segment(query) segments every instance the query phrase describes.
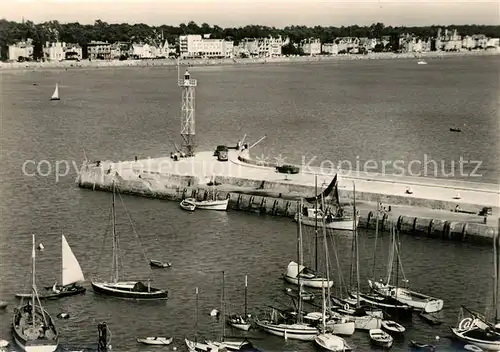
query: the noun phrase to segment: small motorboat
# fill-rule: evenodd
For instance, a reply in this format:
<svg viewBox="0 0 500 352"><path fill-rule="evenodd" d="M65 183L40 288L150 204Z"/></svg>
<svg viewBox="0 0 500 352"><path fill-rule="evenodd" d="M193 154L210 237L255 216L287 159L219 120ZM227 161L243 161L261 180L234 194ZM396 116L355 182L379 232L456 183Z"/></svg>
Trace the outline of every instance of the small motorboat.
<svg viewBox="0 0 500 352"><path fill-rule="evenodd" d="M459 128L453 127L449 129L451 132L461 132L461 129Z"/></svg>
<svg viewBox="0 0 500 352"><path fill-rule="evenodd" d="M172 266L170 262L167 262L165 263L161 261L152 259L150 261L150 265L151 267L162 268L168 268Z"/></svg>
<svg viewBox="0 0 500 352"><path fill-rule="evenodd" d="M372 344L376 346L384 348L388 348L392 347L394 341L392 337L381 329L370 329L369 332L370 339Z"/></svg>
<svg viewBox="0 0 500 352"><path fill-rule="evenodd" d="M409 347L413 350L429 352L432 352L436 350L436 346L428 344L424 344L411 340L410 344L409 342Z"/></svg>
<svg viewBox="0 0 500 352"><path fill-rule="evenodd" d="M7 307L8 305L8 303L4 301L0 301L0 309L3 309Z"/></svg>
<svg viewBox="0 0 500 352"><path fill-rule="evenodd" d="M194 211L196 207L197 206L193 203L187 200L182 200L180 204L180 207L184 210L190 211Z"/></svg>
<svg viewBox="0 0 500 352"><path fill-rule="evenodd" d="M468 344L464 346L464 350L475 352L483 352L484 350L479 347L475 345Z"/></svg>
<svg viewBox="0 0 500 352"><path fill-rule="evenodd" d="M168 338L166 337L146 337L144 338L137 338L137 342L149 345L170 345L173 341L173 337Z"/></svg>
<svg viewBox="0 0 500 352"><path fill-rule="evenodd" d="M435 316L431 314L423 312L422 311L419 315L421 319L422 319L431 325L439 325L443 323Z"/></svg>
<svg viewBox="0 0 500 352"><path fill-rule="evenodd" d="M406 331L405 327L398 323L394 321L390 320L382 320L381 323L382 329L391 334L402 334Z"/></svg>

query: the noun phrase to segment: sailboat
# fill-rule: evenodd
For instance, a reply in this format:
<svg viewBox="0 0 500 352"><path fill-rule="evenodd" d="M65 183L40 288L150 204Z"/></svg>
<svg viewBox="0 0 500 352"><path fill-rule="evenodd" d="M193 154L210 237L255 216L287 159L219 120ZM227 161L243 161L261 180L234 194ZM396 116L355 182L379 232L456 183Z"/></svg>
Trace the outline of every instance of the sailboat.
<svg viewBox="0 0 500 352"><path fill-rule="evenodd" d="M225 200L219 200L216 198L216 194L214 186L216 182L213 182L212 191L212 198L200 201L194 198L186 198L184 203L194 205L196 209L226 211L229 203L229 193Z"/></svg>
<svg viewBox="0 0 500 352"><path fill-rule="evenodd" d="M361 301L358 297L354 298L350 297L340 297L331 296L331 300L335 306L331 307L334 311L354 322L356 330L367 330L380 328L383 316L383 312L379 309L375 309L366 305L367 304L362 305ZM357 243L358 239L357 228L353 220L353 256L355 260L356 284L356 291L360 292L359 265L359 256ZM342 277L342 273L336 248L334 246L334 252L337 265L337 271L339 275L340 287L341 288L345 287L344 281ZM354 210L356 210L356 203L354 200ZM354 194L355 196L355 186L353 186ZM335 241L334 236L331 240Z"/></svg>
<svg viewBox="0 0 500 352"><path fill-rule="evenodd" d="M462 306L462 310L467 311L473 318L468 317L461 320L457 327L450 327L454 337L455 338L465 343L475 345L485 350L492 351L500 351L500 318L499 285L500 263L499 254L500 256L500 219L499 217L498 227L499 231L493 241L494 268L493 269L494 274L493 297L493 316L491 320L467 308Z"/></svg>
<svg viewBox="0 0 500 352"><path fill-rule="evenodd" d="M229 351L239 351L242 346L249 344L249 341L245 340L234 341L226 340L225 326L226 322L225 285L225 275L223 270L222 275L222 284L221 307L221 320L220 318L221 324L221 341L205 341L210 346L215 346L220 349L226 348Z"/></svg>
<svg viewBox="0 0 500 352"><path fill-rule="evenodd" d="M112 223L113 245L113 251L112 272L110 281L92 281L91 284L95 293L114 297L118 298L148 300L162 300L168 298L168 291L166 290L155 288L150 286L150 280L148 280L148 286L144 285L141 281L121 281L119 275L119 258L118 235L116 231L115 191L115 183L113 180L112 187ZM145 257L145 261L148 262L148 261Z"/></svg>
<svg viewBox="0 0 500 352"><path fill-rule="evenodd" d="M189 352L195 352L208 351L215 352L219 352L219 350L216 346L212 346L206 343L201 343L197 341L198 329L198 321L199 299L199 294L198 287L196 287L195 292L196 297L195 320L195 336L194 341L186 339L185 337L185 342Z"/></svg>
<svg viewBox="0 0 500 352"><path fill-rule="evenodd" d="M322 315L321 332L314 339L315 343L320 347L325 350L338 352L351 351L352 349L347 343L344 339L331 333L326 332L326 308L325 289L323 286L322 290L322 294L323 308Z"/></svg>
<svg viewBox="0 0 500 352"><path fill-rule="evenodd" d="M251 325L251 324L248 320L249 316L247 310L248 309L247 304L248 282L246 274L245 277L245 282L244 305L244 315L240 315L232 314L234 315L229 315L227 321L229 325L233 327L244 331L248 331L250 329Z"/></svg>
<svg viewBox="0 0 500 352"><path fill-rule="evenodd" d="M62 243L61 248L62 252L61 285L54 284L53 286L45 287L46 293L38 296L43 299L55 299L78 294L85 293L86 289L77 283L85 281L83 273L79 263L71 249L64 235L61 236ZM32 294L16 294L16 297L21 298L31 298Z"/></svg>
<svg viewBox="0 0 500 352"><path fill-rule="evenodd" d="M333 192L333 200L335 209L335 212L328 210L324 213L322 209L318 209L317 204L318 197L317 192L317 177L315 177L315 198L306 198L307 201L315 201L315 208L309 208L305 207L301 208L302 214L302 223L306 226L320 226L324 223L327 229L352 231L353 220L354 216L346 213L340 201L338 190L338 175L335 176L332 182L322 194L326 196ZM359 215L356 214L356 227L358 226L359 220ZM293 219L298 222L298 212Z"/></svg>
<svg viewBox="0 0 500 352"><path fill-rule="evenodd" d="M25 304L22 298L20 305L14 312L12 324L13 337L15 342L23 351L30 352L53 352L58 348L59 338L58 331L51 316L42 306L38 294L36 284L36 271L35 238L33 233L32 238L32 299Z"/></svg>
<svg viewBox="0 0 500 352"><path fill-rule="evenodd" d="M318 329L302 322L302 307L303 301L301 297L302 290L301 275L297 275L296 282L299 288L297 291L298 297L298 310L294 321L279 321L275 310L273 308L273 313L270 320L257 320L256 325L266 332L281 337L306 341L312 341L318 333ZM299 215L298 227L298 253L299 261L302 262L302 257L303 253L302 248L302 239L301 218ZM320 282L320 287L326 286ZM303 204L301 199L300 206ZM299 211L300 207L296 210Z"/></svg>
<svg viewBox="0 0 500 352"><path fill-rule="evenodd" d="M418 292L412 291L407 287L398 287L398 285L392 285L390 284L392 276L394 254L397 256L396 265L401 268L401 270L403 277L403 282L407 285L409 281L405 277L401 261L398 240L396 240L396 232L393 227L391 231L392 233L391 240L392 244L389 259L387 277L385 282L378 282L374 280L368 280L370 288L382 296L387 297L392 297L401 303L406 304L416 309L421 310L427 313L433 313L442 310L444 304L443 300L432 297Z"/></svg>
<svg viewBox="0 0 500 352"><path fill-rule="evenodd" d="M52 101L60 100L59 93L59 87L57 83L56 82L56 86L54 91L50 99Z"/></svg>

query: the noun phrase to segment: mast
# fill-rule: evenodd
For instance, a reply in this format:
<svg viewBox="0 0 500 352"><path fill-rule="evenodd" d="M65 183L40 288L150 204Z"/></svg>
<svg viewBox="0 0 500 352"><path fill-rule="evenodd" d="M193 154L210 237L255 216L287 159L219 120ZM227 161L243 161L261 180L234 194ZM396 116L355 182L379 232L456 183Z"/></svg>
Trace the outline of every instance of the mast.
<svg viewBox="0 0 500 352"><path fill-rule="evenodd" d="M35 234L32 234L32 308L31 312L32 316L32 320L33 328L35 327L35 310L36 290L36 286L35 288L36 282L36 269L35 264L36 260L35 241Z"/></svg>
<svg viewBox="0 0 500 352"><path fill-rule="evenodd" d="M301 312L302 308L302 290L300 278L300 269L302 265L302 241L301 218L302 213L301 215L300 209L302 209L302 198L301 198L299 203L298 210L298 223L297 221L298 227L298 262L299 260L298 267L298 273L297 277L298 289L298 303L297 322L300 324L302 321L302 316Z"/></svg>
<svg viewBox="0 0 500 352"><path fill-rule="evenodd" d="M494 318L493 325L497 324L500 318L499 298L499 289L498 284L500 272L500 261L499 257L500 253L499 254L500 248L500 219L499 217L498 226L498 232L494 239L494 249L493 254L494 252L494 277L493 298Z"/></svg>
<svg viewBox="0 0 500 352"><path fill-rule="evenodd" d="M113 179L112 188L112 220L113 242L113 281L115 284L118 280L118 274L119 276L118 269L118 246L116 230L116 222L115 199L115 183Z"/></svg>
<svg viewBox="0 0 500 352"><path fill-rule="evenodd" d="M358 235L356 223L357 217L356 207L355 186L354 181L353 183L353 209L354 213L353 220L353 228L355 241L356 263L356 272L357 290L357 295L356 293L357 300L357 304L356 302L358 309L360 306L360 296L359 298L360 290L360 283L359 262L359 254Z"/></svg>
<svg viewBox="0 0 500 352"><path fill-rule="evenodd" d="M327 244L326 227L325 214L323 214L323 239L325 251L325 261L326 269L327 291L327 297L328 309L330 312L331 308L331 294L329 282L330 282L329 269L329 254ZM324 210L324 199L322 194L322 207ZM324 309L326 310L326 303L324 303L325 307ZM324 292L324 286L323 288L323 294ZM323 319L327 319L324 316ZM326 329L325 327L322 328Z"/></svg>
<svg viewBox="0 0 500 352"><path fill-rule="evenodd" d="M220 341L224 341L225 337L225 274L223 270L222 272L222 287L221 306L221 322L222 340Z"/></svg>
<svg viewBox="0 0 500 352"><path fill-rule="evenodd" d="M375 282L375 269L376 262L377 244L378 236L379 216L379 206L380 204L377 200L376 218L375 241L373 257L372 280L373 279Z"/></svg>
<svg viewBox="0 0 500 352"><path fill-rule="evenodd" d="M61 230L61 273L60 277L61 281L60 282L61 286L63 286L63 275L64 263L64 259L63 240L64 235L63 234Z"/></svg>
<svg viewBox="0 0 500 352"><path fill-rule="evenodd" d="M397 238L396 233L396 226L397 225L393 224L393 230L394 246L396 254L396 272L395 289L396 287L395 294L395 299L397 300L398 287L399 281L399 267L400 263L399 252L399 238Z"/></svg>
<svg viewBox="0 0 500 352"><path fill-rule="evenodd" d="M196 299L195 314L195 343L197 342L198 322L198 308L199 298L198 287L196 287L195 290Z"/></svg>
<svg viewBox="0 0 500 352"><path fill-rule="evenodd" d="M245 275L245 298L244 315L246 320L248 316L247 313L247 296L248 286L247 279L247 275Z"/></svg>
<svg viewBox="0 0 500 352"><path fill-rule="evenodd" d="M318 269L318 223L317 219L318 217L317 212L318 208L317 203L317 175L315 175L315 271L319 270ZM323 219L324 223L325 219Z"/></svg>
<svg viewBox="0 0 500 352"><path fill-rule="evenodd" d="M325 292L324 279L322 279L322 320L321 333L324 334L326 330L326 311Z"/></svg>

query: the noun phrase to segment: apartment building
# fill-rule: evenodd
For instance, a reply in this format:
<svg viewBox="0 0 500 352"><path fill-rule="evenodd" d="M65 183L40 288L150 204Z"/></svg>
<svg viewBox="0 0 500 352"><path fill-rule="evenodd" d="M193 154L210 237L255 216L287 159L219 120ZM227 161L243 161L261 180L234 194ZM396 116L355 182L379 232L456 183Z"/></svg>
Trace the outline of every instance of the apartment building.
<svg viewBox="0 0 500 352"><path fill-rule="evenodd" d="M253 57L274 57L282 55L282 47L285 43L281 37L274 38L272 37L268 37L264 38L247 38L243 39L235 50L239 55L243 55Z"/></svg>
<svg viewBox="0 0 500 352"><path fill-rule="evenodd" d="M179 36L179 45L181 57L186 58L229 58L233 57L233 47L234 45L232 41L227 41L223 39L211 39L209 35L186 35L182 36Z"/></svg>
<svg viewBox="0 0 500 352"><path fill-rule="evenodd" d="M99 59L106 60L110 60L111 58L111 44L107 42L96 41L92 41L86 45L87 47L87 54L89 59L94 60Z"/></svg>
<svg viewBox="0 0 500 352"><path fill-rule="evenodd" d="M332 55L337 55L339 51L338 45L334 43L323 43L322 46L321 51L323 54Z"/></svg>

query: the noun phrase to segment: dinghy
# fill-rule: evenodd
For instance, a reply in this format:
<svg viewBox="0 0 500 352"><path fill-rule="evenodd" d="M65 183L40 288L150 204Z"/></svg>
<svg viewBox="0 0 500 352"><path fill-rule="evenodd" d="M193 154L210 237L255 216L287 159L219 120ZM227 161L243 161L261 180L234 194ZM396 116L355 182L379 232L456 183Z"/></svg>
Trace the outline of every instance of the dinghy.
<svg viewBox="0 0 500 352"><path fill-rule="evenodd" d="M236 314L232 314L228 316L227 322L233 327L244 331L248 331L251 327L251 322L247 319L250 317L248 313L248 279L246 275L245 278L245 282L244 305L244 314L242 315Z"/></svg>
<svg viewBox="0 0 500 352"><path fill-rule="evenodd" d="M137 338L137 342L140 343L150 345L170 345L173 341L173 337L168 338L166 337L147 337L143 338Z"/></svg>
<svg viewBox="0 0 500 352"><path fill-rule="evenodd" d="M369 329L369 334L371 341L372 344L383 348L388 348L392 347L393 342L393 338L388 334L382 330L380 329L371 329L370 331Z"/></svg>
<svg viewBox="0 0 500 352"><path fill-rule="evenodd" d="M2 348L7 347L9 346L9 342L5 340L1 339L0 340L0 347Z"/></svg>
<svg viewBox="0 0 500 352"><path fill-rule="evenodd" d="M0 301L0 309L3 309L7 307L8 305L8 303L4 301Z"/></svg>
<svg viewBox="0 0 500 352"><path fill-rule="evenodd" d="M183 210L190 211L194 211L196 209L196 205L192 202L188 200L183 200L182 202L181 200L180 206Z"/></svg>
<svg viewBox="0 0 500 352"><path fill-rule="evenodd" d="M390 320L382 320L381 325L382 325L382 329L391 334L402 334L404 333L406 329L400 324L394 321Z"/></svg>
<svg viewBox="0 0 500 352"><path fill-rule="evenodd" d="M412 350L429 352L433 352L436 350L436 346L428 344L424 344L416 342L417 341L412 340L409 344L409 346Z"/></svg>
<svg viewBox="0 0 500 352"><path fill-rule="evenodd" d="M151 267L162 268L168 268L172 266L171 263L167 262L165 263L161 261L152 259L150 261L150 265Z"/></svg>
<svg viewBox="0 0 500 352"><path fill-rule="evenodd" d="M60 100L59 94L59 90L58 85L56 82L56 86L54 91L53 94L50 99L51 101L55 101Z"/></svg>

